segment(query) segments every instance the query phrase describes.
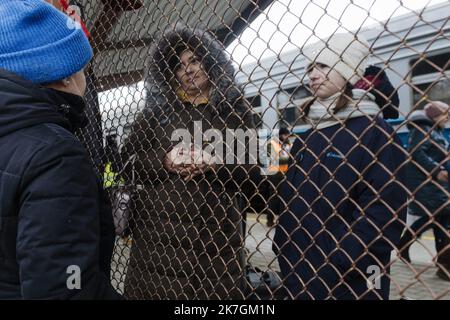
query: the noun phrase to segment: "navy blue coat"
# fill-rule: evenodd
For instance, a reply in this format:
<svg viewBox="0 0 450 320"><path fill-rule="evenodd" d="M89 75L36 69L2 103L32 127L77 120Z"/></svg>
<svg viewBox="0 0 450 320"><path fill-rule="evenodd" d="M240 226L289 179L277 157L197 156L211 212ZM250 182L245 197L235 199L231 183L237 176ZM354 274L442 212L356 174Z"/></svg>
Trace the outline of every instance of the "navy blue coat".
<svg viewBox="0 0 450 320"><path fill-rule="evenodd" d="M310 130L300 136L295 142L291 152L293 160L287 173L286 181L280 187L281 202L279 222L274 239L274 250L277 254L285 284L295 299L387 299L389 295L389 279L384 275L379 282L372 282L376 286L375 290L368 290L367 280L379 267L379 271L388 273L391 252L399 241L406 217L407 192L405 187L404 166L406 156L399 139L393 133L393 129L382 119L371 120L366 117L348 119L344 128L338 125L318 130Z"/></svg>
<svg viewBox="0 0 450 320"><path fill-rule="evenodd" d="M410 203L410 214L419 216L442 215L450 215L450 206L448 194L450 190L448 183L442 183L437 178L438 173L442 170L447 170L448 166L446 159L448 152L449 144L445 138L443 130L438 127L434 128L434 123L429 119L424 116L408 123L409 133L409 139L408 150L411 155L411 160L408 165L407 170L408 185L410 192L414 195L413 199Z"/></svg>
<svg viewBox="0 0 450 320"><path fill-rule="evenodd" d="M114 299L120 297L111 286L109 276L111 259L114 242L114 229L110 206L93 171L85 149L72 133L83 124L83 100L79 97L34 85L0 69L0 265L0 299ZM81 289L69 289L67 282L71 285L78 283L69 276L76 276L78 271L70 266L79 266Z"/></svg>

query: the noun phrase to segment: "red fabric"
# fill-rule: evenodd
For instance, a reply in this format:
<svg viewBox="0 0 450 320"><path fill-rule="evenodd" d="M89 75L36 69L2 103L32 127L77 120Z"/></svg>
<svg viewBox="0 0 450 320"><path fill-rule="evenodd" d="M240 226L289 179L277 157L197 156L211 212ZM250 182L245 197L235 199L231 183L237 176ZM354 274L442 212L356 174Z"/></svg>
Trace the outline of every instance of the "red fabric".
<svg viewBox="0 0 450 320"><path fill-rule="evenodd" d="M65 11L68 9L69 5L67 1L68 0L60 0L60 3L64 10Z"/></svg>
<svg viewBox="0 0 450 320"><path fill-rule="evenodd" d="M378 88L381 83L381 81L380 79L376 79L376 75L367 75L362 79L360 80L353 86L358 89L369 90L373 88Z"/></svg>
<svg viewBox="0 0 450 320"><path fill-rule="evenodd" d="M70 17L76 21L79 22L87 38L90 38L90 34L86 26L78 15L75 10L71 9L68 1L66 0L59 0L60 3L65 13L69 15L69 17Z"/></svg>

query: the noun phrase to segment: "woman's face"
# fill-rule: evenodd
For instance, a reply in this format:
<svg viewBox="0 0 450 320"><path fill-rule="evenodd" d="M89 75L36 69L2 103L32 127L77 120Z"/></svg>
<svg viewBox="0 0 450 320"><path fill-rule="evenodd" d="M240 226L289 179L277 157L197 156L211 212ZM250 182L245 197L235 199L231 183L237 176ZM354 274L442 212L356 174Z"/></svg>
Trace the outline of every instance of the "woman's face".
<svg viewBox="0 0 450 320"><path fill-rule="evenodd" d="M319 98L325 99L339 92L343 92L345 88L347 81L336 71L325 65L316 63L311 65L308 70L308 74L310 81L309 85L313 93L313 95Z"/></svg>
<svg viewBox="0 0 450 320"><path fill-rule="evenodd" d="M175 72L176 77L181 88L188 93L203 92L209 89L210 85L208 76L204 70L201 62L197 56L195 56L193 52L189 50L185 50L180 56L180 64Z"/></svg>

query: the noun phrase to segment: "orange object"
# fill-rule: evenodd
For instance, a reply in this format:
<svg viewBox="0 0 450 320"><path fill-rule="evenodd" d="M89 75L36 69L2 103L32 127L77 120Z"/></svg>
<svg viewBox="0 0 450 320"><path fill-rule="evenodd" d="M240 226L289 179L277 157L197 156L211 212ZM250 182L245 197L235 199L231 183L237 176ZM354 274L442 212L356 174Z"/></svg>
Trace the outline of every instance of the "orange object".
<svg viewBox="0 0 450 320"><path fill-rule="evenodd" d="M269 172L274 173L279 172L286 173L288 170L288 164L281 164L279 163L280 159L285 151L286 150L283 150L282 144L272 139L270 142L271 147L274 154L271 154L271 158L276 161L276 164L272 163L269 166Z"/></svg>

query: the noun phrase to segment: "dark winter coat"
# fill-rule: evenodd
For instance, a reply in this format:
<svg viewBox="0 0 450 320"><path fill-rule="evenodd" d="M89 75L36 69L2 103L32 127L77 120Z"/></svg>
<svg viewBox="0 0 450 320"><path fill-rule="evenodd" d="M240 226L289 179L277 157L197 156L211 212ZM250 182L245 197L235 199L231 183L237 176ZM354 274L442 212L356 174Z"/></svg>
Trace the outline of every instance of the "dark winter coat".
<svg viewBox="0 0 450 320"><path fill-rule="evenodd" d="M225 133L225 129L254 128L252 115L240 91L234 83L234 72L221 47L207 34L194 33L209 50L202 60L215 86L208 103L194 106L189 103L182 103L157 69L162 68L159 54L166 52L171 41L187 41L195 35L187 28L165 34L154 53L148 81L149 94L147 106L138 116L129 139L124 148L124 159L137 152L137 159L135 163L136 183L144 187L133 198L134 208L132 220L132 233L133 241L130 262L125 283L125 295L131 299L219 299L242 298L244 256L241 212L238 206L238 192L242 191L248 196L254 193L260 169L254 165L218 165L216 169L185 183L177 174L169 173L163 166L163 158L178 143L169 141L175 129L187 129L192 135L195 121L201 122L203 134L206 130L213 128Z"/></svg>
<svg viewBox="0 0 450 320"><path fill-rule="evenodd" d="M410 213L414 215L423 216L428 216L438 214L450 215L449 190L449 184L441 182L436 178L440 170L447 170L447 158L449 144L444 135L443 130L436 126L431 119L427 117L420 111L413 113L408 123L409 135L409 139L408 150L411 156L411 160L408 164L407 170L408 186L413 196L410 203ZM432 179L427 182L430 177Z"/></svg>
<svg viewBox="0 0 450 320"><path fill-rule="evenodd" d="M80 97L37 86L1 69L0 74L0 266L0 299L114 299L120 297L111 286L109 276L114 237L111 209L96 178L85 150L72 133L83 124L83 101ZM80 289L69 290L67 283L77 285L68 278L78 272L70 266L77 266L81 276Z"/></svg>
<svg viewBox="0 0 450 320"><path fill-rule="evenodd" d="M399 240L406 214L407 192L402 186L405 182L404 170L400 169L406 158L400 142L390 126L383 120L360 117L347 120L345 126L337 125L319 130L310 130L300 135L294 144L291 152L293 160L280 190L283 201L286 205L280 208L280 216L274 240L274 250L277 254L285 285L295 299L356 299L389 298L389 266L391 252ZM374 273L373 266L378 266L380 271L385 274L381 279L378 290L369 291L366 280Z"/></svg>

